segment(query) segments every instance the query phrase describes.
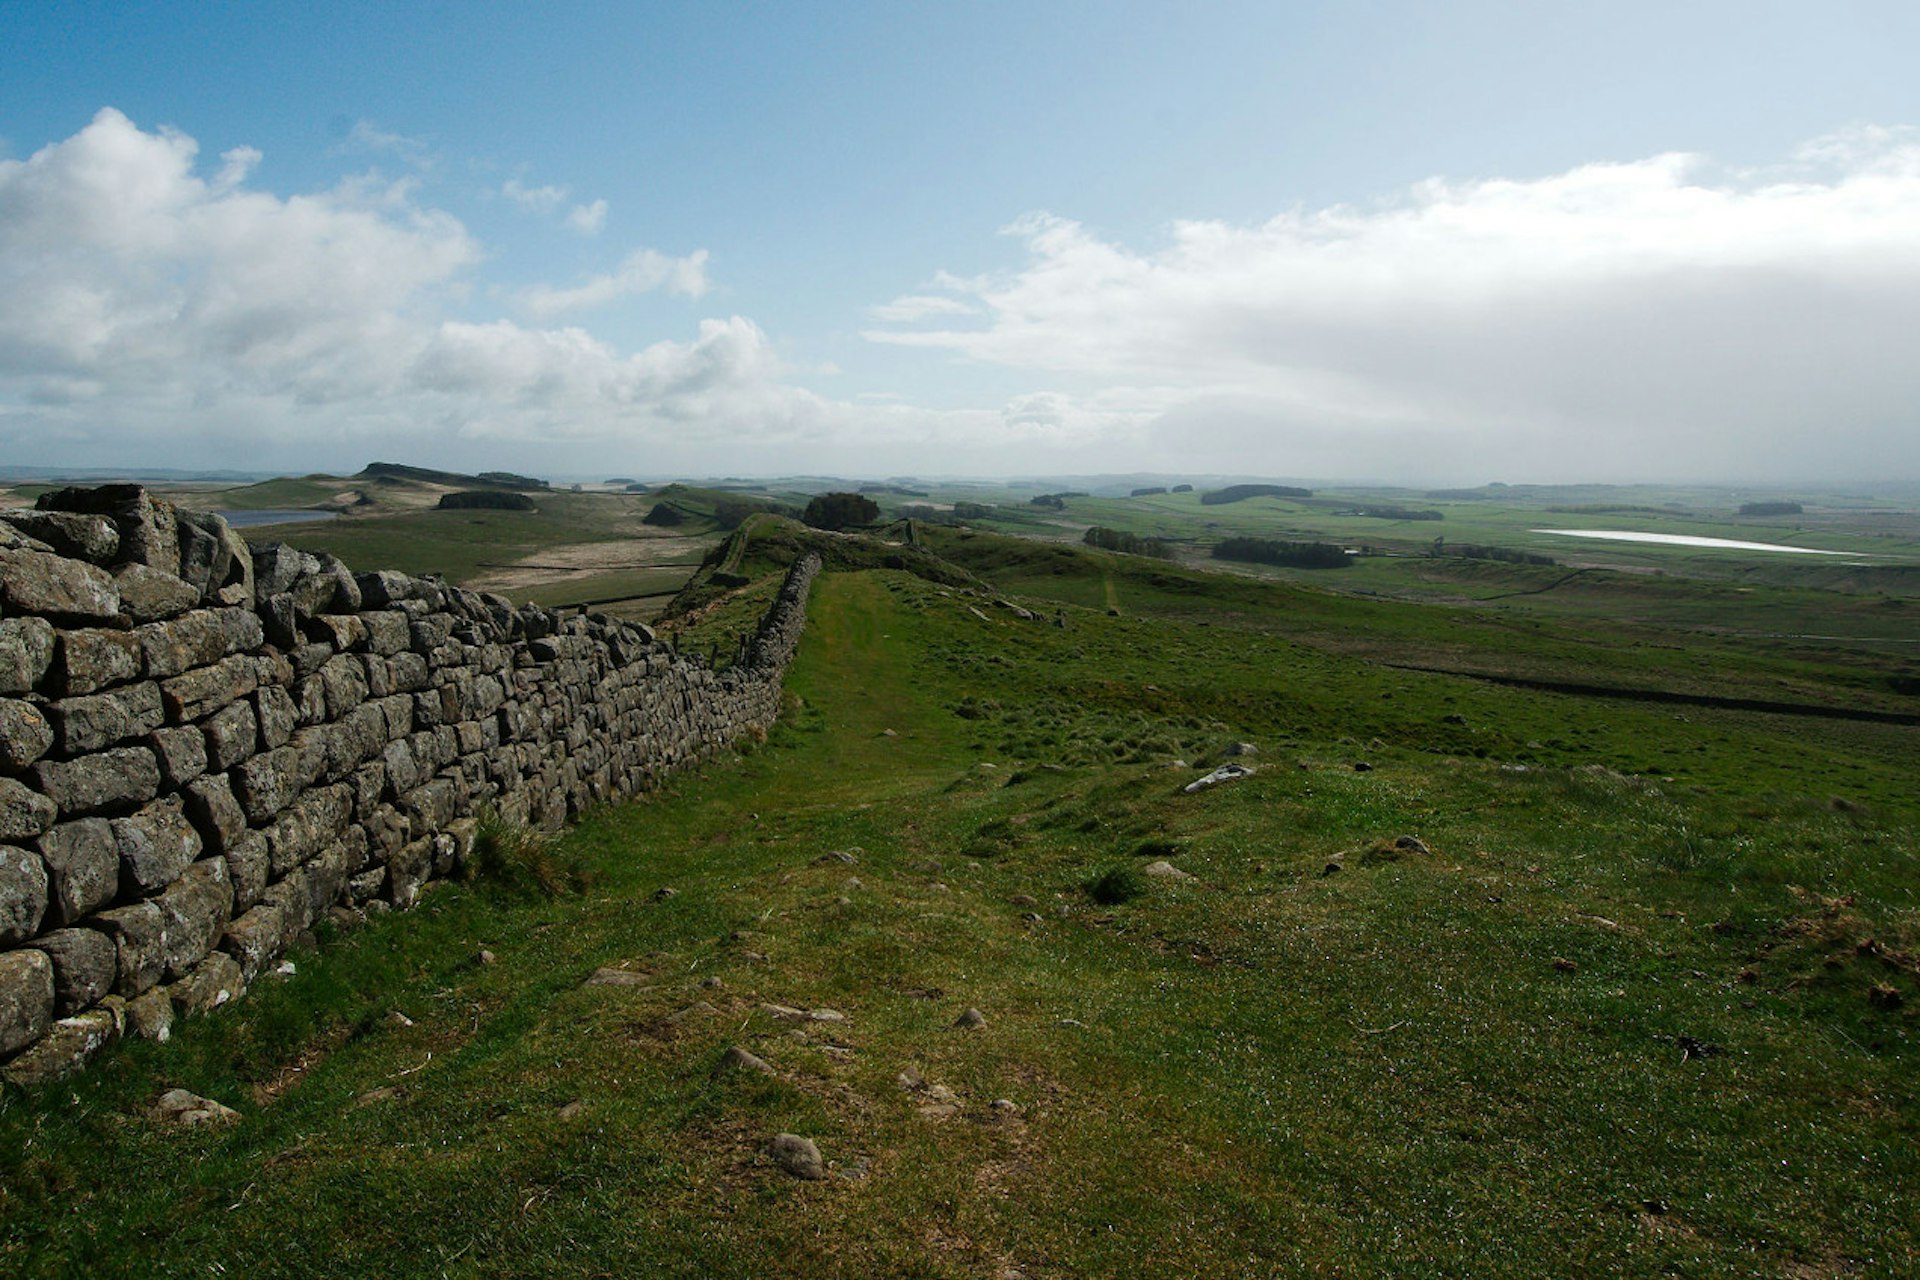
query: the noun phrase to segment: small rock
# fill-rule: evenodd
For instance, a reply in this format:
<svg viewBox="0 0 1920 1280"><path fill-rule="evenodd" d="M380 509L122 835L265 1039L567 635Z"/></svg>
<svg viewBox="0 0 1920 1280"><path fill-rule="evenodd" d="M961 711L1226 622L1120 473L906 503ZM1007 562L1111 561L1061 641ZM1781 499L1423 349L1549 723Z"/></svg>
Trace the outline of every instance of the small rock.
<svg viewBox="0 0 1920 1280"><path fill-rule="evenodd" d="M163 1093L151 1113L156 1120L186 1127L235 1123L241 1118L238 1112L216 1101L201 1097L179 1087Z"/></svg>
<svg viewBox="0 0 1920 1280"><path fill-rule="evenodd" d="M704 989L718 989L724 986L723 980L717 976L709 975L700 979L699 986Z"/></svg>
<svg viewBox="0 0 1920 1280"><path fill-rule="evenodd" d="M857 877L849 877L844 886L847 890L858 890L864 887L862 881Z"/></svg>
<svg viewBox="0 0 1920 1280"><path fill-rule="evenodd" d="M475 963L481 966L488 966L496 963L496 955L487 949L480 949L475 956Z"/></svg>
<svg viewBox="0 0 1920 1280"><path fill-rule="evenodd" d="M559 1108L556 1114L561 1119L571 1119L583 1113L586 1109L583 1101L576 1099L570 1101Z"/></svg>
<svg viewBox="0 0 1920 1280"><path fill-rule="evenodd" d="M1682 1060L1702 1059L1719 1055L1725 1052L1723 1047L1715 1043L1703 1041L1689 1035L1683 1034L1674 1038L1674 1042L1682 1051Z"/></svg>
<svg viewBox="0 0 1920 1280"><path fill-rule="evenodd" d="M719 1013L718 1007L706 1001L698 1001L688 1007L668 1016L666 1020L670 1023L677 1023L691 1017L706 1015L714 1015Z"/></svg>
<svg viewBox="0 0 1920 1280"><path fill-rule="evenodd" d="M1578 971L1578 966L1576 962L1564 957L1555 957L1552 962L1552 966L1556 971L1570 974Z"/></svg>
<svg viewBox="0 0 1920 1280"><path fill-rule="evenodd" d="M896 1084L904 1091L917 1091L924 1088L926 1083L924 1077L917 1068L909 1067L899 1073L896 1077Z"/></svg>
<svg viewBox="0 0 1920 1280"><path fill-rule="evenodd" d="M354 1104L354 1109L393 1100L399 1097L399 1090L392 1086L381 1086L368 1091L358 1096Z"/></svg>
<svg viewBox="0 0 1920 1280"><path fill-rule="evenodd" d="M1251 775L1257 771L1252 766L1236 764L1226 764L1180 788L1184 794L1192 794L1221 783L1240 779Z"/></svg>
<svg viewBox="0 0 1920 1280"><path fill-rule="evenodd" d="M1026 922L1031 923L1035 923L1043 921L1044 917L1037 912L1029 911L1022 914L1021 919Z"/></svg>
<svg viewBox="0 0 1920 1280"><path fill-rule="evenodd" d="M770 1076L777 1074L772 1065L739 1045L735 1045L726 1050L711 1073L714 1077L733 1072L750 1072Z"/></svg>
<svg viewBox="0 0 1920 1280"><path fill-rule="evenodd" d="M1259 749L1255 743L1242 741L1231 744L1221 753L1225 756L1234 757L1253 756L1259 754Z"/></svg>
<svg viewBox="0 0 1920 1280"><path fill-rule="evenodd" d="M291 977L296 974L297 968L294 961L283 961L276 966L275 971L280 977Z"/></svg>
<svg viewBox="0 0 1920 1280"><path fill-rule="evenodd" d="M990 1105L993 1111L1004 1117L1013 1117L1020 1114L1021 1108L1010 1099L1000 1098L993 1101Z"/></svg>
<svg viewBox="0 0 1920 1280"><path fill-rule="evenodd" d="M813 861L817 864L836 862L851 865L858 862L858 858L854 853L843 850L835 850L821 855Z"/></svg>
<svg viewBox="0 0 1920 1280"><path fill-rule="evenodd" d="M1359 761L1352 764L1352 769L1354 772L1361 773L1372 771L1373 765L1365 761Z"/></svg>
<svg viewBox="0 0 1920 1280"><path fill-rule="evenodd" d="M974 1007L969 1007L956 1018L952 1025L957 1028L968 1029L983 1027L986 1023L986 1019L980 1010Z"/></svg>
<svg viewBox="0 0 1920 1280"><path fill-rule="evenodd" d="M1026 907L1031 907L1037 905L1037 901L1032 896L1025 894L1015 894L1008 900L1011 905Z"/></svg>
<svg viewBox="0 0 1920 1280"><path fill-rule="evenodd" d="M1410 835L1401 835L1395 839L1394 843L1396 848L1409 852L1419 854L1428 854L1432 851L1426 844L1417 837Z"/></svg>
<svg viewBox="0 0 1920 1280"><path fill-rule="evenodd" d="M1179 880L1189 880L1194 878L1188 873L1181 870L1168 861L1160 860L1147 864L1141 868L1141 874L1158 878L1167 878Z"/></svg>
<svg viewBox="0 0 1920 1280"><path fill-rule="evenodd" d="M662 886L653 893L653 899L656 901L663 901L677 895L677 890L668 886Z"/></svg>
<svg viewBox="0 0 1920 1280"><path fill-rule="evenodd" d="M1329 860L1323 867L1321 874L1322 877L1330 876L1338 873L1343 870L1343 866L1341 862L1337 860Z"/></svg>
<svg viewBox="0 0 1920 1280"><path fill-rule="evenodd" d="M583 985L630 987L646 987L650 981L650 975L638 972L609 967L602 967L594 971Z"/></svg>
<svg viewBox="0 0 1920 1280"><path fill-rule="evenodd" d="M789 1133L783 1133L775 1136L768 1145L768 1154L780 1168L792 1176L806 1180L823 1180L826 1176L824 1163L816 1144L809 1139Z"/></svg>
<svg viewBox="0 0 1920 1280"><path fill-rule="evenodd" d="M385 1019L389 1024L402 1028L409 1028L414 1026L415 1022L401 1011L397 1010L390 1010Z"/></svg>

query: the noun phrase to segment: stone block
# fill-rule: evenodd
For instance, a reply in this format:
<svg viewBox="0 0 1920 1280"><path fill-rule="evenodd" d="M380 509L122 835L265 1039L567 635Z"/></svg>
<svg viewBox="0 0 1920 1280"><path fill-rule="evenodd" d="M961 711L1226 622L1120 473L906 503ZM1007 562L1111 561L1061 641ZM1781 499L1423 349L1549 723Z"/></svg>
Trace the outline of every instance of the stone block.
<svg viewBox="0 0 1920 1280"><path fill-rule="evenodd" d="M319 562L315 557L281 543L266 543L250 548L256 598L263 599L288 592L301 576L318 572Z"/></svg>
<svg viewBox="0 0 1920 1280"><path fill-rule="evenodd" d="M112 990L117 972L116 945L108 935L92 928L70 927L54 930L35 939L31 945L47 954L53 966L56 1016L63 1016L91 1006Z"/></svg>
<svg viewBox="0 0 1920 1280"><path fill-rule="evenodd" d="M310 859L325 846L337 840L350 821L352 800L350 790L343 785L310 789L285 810L265 830L271 857L271 874L277 878Z"/></svg>
<svg viewBox="0 0 1920 1280"><path fill-rule="evenodd" d="M377 705L361 704L335 725L329 739L329 756L326 777L330 779L342 779L368 761L379 757L387 745L387 723L384 713Z"/></svg>
<svg viewBox="0 0 1920 1280"><path fill-rule="evenodd" d="M224 774L208 774L195 779L186 786L183 795L186 813L200 834L207 848L214 853L227 853L248 828L245 813L233 793L228 777Z"/></svg>
<svg viewBox="0 0 1920 1280"><path fill-rule="evenodd" d="M292 696L285 687L263 686L254 694L254 706L258 722L261 750L272 750L285 744L290 738L296 726L296 707Z"/></svg>
<svg viewBox="0 0 1920 1280"><path fill-rule="evenodd" d="M0 620L0 694L18 694L30 692L39 686L52 661L56 633L50 623L39 617L11 617Z"/></svg>
<svg viewBox="0 0 1920 1280"><path fill-rule="evenodd" d="M120 862L120 891L127 896L151 896L167 888L201 855L204 845L197 831L185 815L180 797L172 796L151 803L132 816L110 821Z"/></svg>
<svg viewBox="0 0 1920 1280"><path fill-rule="evenodd" d="M219 944L222 951L233 957L239 966L245 981L250 984L282 954L297 929L289 930L284 912L277 903L260 902L227 925Z"/></svg>
<svg viewBox="0 0 1920 1280"><path fill-rule="evenodd" d="M0 778L0 840L28 840L47 830L57 815L56 801L12 778Z"/></svg>
<svg viewBox="0 0 1920 1280"><path fill-rule="evenodd" d="M152 623L180 615L199 603L200 595L193 586L173 573L140 563L129 563L120 566L114 573L114 580L120 599L121 613L137 624Z"/></svg>
<svg viewBox="0 0 1920 1280"><path fill-rule="evenodd" d="M232 913L234 899L226 861L220 857L193 863L155 902L165 917L165 952L166 978L170 981L183 977L214 947Z"/></svg>
<svg viewBox="0 0 1920 1280"><path fill-rule="evenodd" d="M389 569L358 573L355 580L360 589L364 608L368 610L383 610L392 604L412 598L415 584L413 579L404 574Z"/></svg>
<svg viewBox="0 0 1920 1280"><path fill-rule="evenodd" d="M252 757L235 768L229 775L233 790L249 822L258 825L269 821L296 797L304 784L298 778L300 754L293 746L288 745Z"/></svg>
<svg viewBox="0 0 1920 1280"><path fill-rule="evenodd" d="M190 725L156 730L148 739L148 745L154 750L165 784L180 789L207 772L209 764L205 738L200 727Z"/></svg>
<svg viewBox="0 0 1920 1280"><path fill-rule="evenodd" d="M62 815L79 816L113 808L143 804L158 794L160 783L159 763L151 750L140 745L100 751L69 761L39 761L28 772L38 789L57 806Z"/></svg>
<svg viewBox="0 0 1920 1280"><path fill-rule="evenodd" d="M86 818L54 825L34 843L48 874L49 906L47 921L57 925L71 925L113 900L118 890L120 867L117 842L108 819Z"/></svg>
<svg viewBox="0 0 1920 1280"><path fill-rule="evenodd" d="M39 1040L51 1026L55 1000L52 962L44 952L31 947L0 953L0 1059L12 1054Z"/></svg>
<svg viewBox="0 0 1920 1280"><path fill-rule="evenodd" d="M204 742L209 768L215 771L225 771L257 754L261 736L253 702L238 700L227 705L202 722L199 727L204 736Z"/></svg>
<svg viewBox="0 0 1920 1280"><path fill-rule="evenodd" d="M258 666L248 655L234 654L217 663L161 681L161 692L169 719L176 723L201 719L254 692L258 684Z"/></svg>
<svg viewBox="0 0 1920 1280"><path fill-rule="evenodd" d="M0 947L10 947L31 939L38 930L46 912L49 900L49 881L44 863L36 852L11 845L0 845Z"/></svg>
<svg viewBox="0 0 1920 1280"><path fill-rule="evenodd" d="M125 1034L164 1044L170 1037L174 1015L170 993L163 989L149 989L139 996L128 1000L125 1007L123 1022Z"/></svg>
<svg viewBox="0 0 1920 1280"><path fill-rule="evenodd" d="M178 574L203 596L218 586L227 569L231 553L220 538L215 522L225 524L217 515L183 512L177 512L176 530L179 543Z"/></svg>
<svg viewBox="0 0 1920 1280"><path fill-rule="evenodd" d="M172 987L170 993L176 1013L185 1016L198 1016L238 999L245 994L247 983L239 963L226 953L214 951L205 956L193 971Z"/></svg>
<svg viewBox="0 0 1920 1280"><path fill-rule="evenodd" d="M93 752L157 730L166 720L158 686L147 680L100 693L69 697L48 704L47 709L59 751L70 756Z"/></svg>
<svg viewBox="0 0 1920 1280"><path fill-rule="evenodd" d="M271 852L266 838L261 832L249 830L229 845L225 854L237 912L244 911L260 901L268 885L271 871Z"/></svg>
<svg viewBox="0 0 1920 1280"><path fill-rule="evenodd" d="M115 994L130 998L137 996L154 986L165 972L167 951L167 917L155 903L147 901L98 913L94 920L113 938L116 949L116 973Z"/></svg>
<svg viewBox="0 0 1920 1280"><path fill-rule="evenodd" d="M117 618L120 601L115 581L106 571L84 561L32 550L0 550L0 598L8 612L46 615L76 621L104 621Z"/></svg>
<svg viewBox="0 0 1920 1280"><path fill-rule="evenodd" d="M83 1069L90 1060L120 1035L121 1021L111 1010L95 1010L60 1019L52 1024L41 1038L0 1069L0 1077L22 1089L54 1082Z"/></svg>
<svg viewBox="0 0 1920 1280"><path fill-rule="evenodd" d="M410 642L410 624L405 614L390 610L367 611L359 615L365 629L367 646L370 652L378 656L391 657L406 650Z"/></svg>
<svg viewBox="0 0 1920 1280"><path fill-rule="evenodd" d="M363 665L353 655L339 654L328 661L317 674L325 693L328 720L337 720L365 701L368 695L368 687Z"/></svg>
<svg viewBox="0 0 1920 1280"><path fill-rule="evenodd" d="M48 677L52 692L69 696L89 693L138 678L142 670L142 653L139 641L132 632L97 628L82 628L58 633L53 660Z"/></svg>
<svg viewBox="0 0 1920 1280"><path fill-rule="evenodd" d="M367 639L367 628L358 615L346 614L322 614L310 620L307 631L340 653L360 650L365 646Z"/></svg>
<svg viewBox="0 0 1920 1280"><path fill-rule="evenodd" d="M416 653L403 652L393 656L390 662L393 690L398 694L414 693L427 689L432 677L431 669L425 658Z"/></svg>
<svg viewBox="0 0 1920 1280"><path fill-rule="evenodd" d="M137 628L133 634L139 638L148 674L156 679L177 676L194 668L212 665L233 651L222 615L239 612L232 610L197 609L168 621L151 623Z"/></svg>
<svg viewBox="0 0 1920 1280"><path fill-rule="evenodd" d="M53 748L54 732L45 714L35 705L19 699L0 697L0 771L13 772L24 768Z"/></svg>
<svg viewBox="0 0 1920 1280"><path fill-rule="evenodd" d="M406 844L392 854L387 863L388 876L386 888L388 899L394 907L402 909L411 907L418 899L420 888L430 876L433 852L431 841L427 839L417 839Z"/></svg>
<svg viewBox="0 0 1920 1280"><path fill-rule="evenodd" d="M0 518L22 532L46 545L59 555L87 561L96 565L111 565L119 549L121 535L112 520L102 515L75 512L33 511L10 511L0 514Z"/></svg>

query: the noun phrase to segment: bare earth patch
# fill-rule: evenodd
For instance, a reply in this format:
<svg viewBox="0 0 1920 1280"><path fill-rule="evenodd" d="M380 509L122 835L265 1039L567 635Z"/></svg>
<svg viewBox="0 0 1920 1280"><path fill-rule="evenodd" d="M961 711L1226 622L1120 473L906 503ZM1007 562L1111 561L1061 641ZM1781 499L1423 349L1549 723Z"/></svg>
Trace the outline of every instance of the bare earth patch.
<svg viewBox="0 0 1920 1280"><path fill-rule="evenodd" d="M610 572L697 562L707 549L707 541L669 534L649 532L618 540L550 547L508 564L485 565L485 571L465 584L473 588L504 593Z"/></svg>

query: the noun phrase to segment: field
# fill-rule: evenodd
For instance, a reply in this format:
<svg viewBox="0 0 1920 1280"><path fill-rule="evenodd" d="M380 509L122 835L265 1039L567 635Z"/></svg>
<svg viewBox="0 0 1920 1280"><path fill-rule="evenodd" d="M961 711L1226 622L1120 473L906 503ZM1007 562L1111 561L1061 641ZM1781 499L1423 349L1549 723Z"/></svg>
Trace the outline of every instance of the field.
<svg viewBox="0 0 1920 1280"><path fill-rule="evenodd" d="M726 644L765 604L781 563L810 541L829 552L782 720L766 743L644 802L596 812L556 844L295 957L297 972L158 1045L125 1045L82 1078L0 1103L0 1265L10 1274L910 1276L1625 1275L1879 1276L1920 1273L1920 808L1912 784L1920 711L1911 592L1830 590L1783 569L1593 569L1561 588L1519 596L1570 570L1406 556L1407 578L1339 589L1087 549L1020 513L1028 541L916 521L874 542L753 519L697 574L681 645ZM419 512L366 521L333 547L356 568L404 553L456 577L624 539L651 504L514 513ZM156 1095L177 1084L238 1108L233 1127L177 1131L145 1118ZM1054 517L1189 538L1186 512L1120 522L1140 499L1087 498ZM1198 511L1273 538L1329 529L1313 511L1236 514L1244 503ZM796 1180L767 1153L782 1131L817 1142L827 1178ZM1229 759L1256 772L1189 794L1182 788ZM764 1059L772 1074L723 1066L733 1045ZM566 884L551 895L530 887L529 865Z"/></svg>

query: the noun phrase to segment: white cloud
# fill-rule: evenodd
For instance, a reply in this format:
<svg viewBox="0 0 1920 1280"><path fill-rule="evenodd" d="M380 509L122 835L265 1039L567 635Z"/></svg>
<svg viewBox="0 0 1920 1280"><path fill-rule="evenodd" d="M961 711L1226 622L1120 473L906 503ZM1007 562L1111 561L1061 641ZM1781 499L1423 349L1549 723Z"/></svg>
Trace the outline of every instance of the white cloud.
<svg viewBox="0 0 1920 1280"><path fill-rule="evenodd" d="M869 309L870 316L880 322L893 324L910 323L936 316L977 314L977 308L962 300L947 296L918 294L901 296L887 303L874 306Z"/></svg>
<svg viewBox="0 0 1920 1280"><path fill-rule="evenodd" d="M535 213L550 213L566 200L569 193L565 187L550 185L528 187L515 178L510 178L502 185L502 193L511 201L523 208Z"/></svg>
<svg viewBox="0 0 1920 1280"><path fill-rule="evenodd" d="M604 199L596 199L590 203L577 205L568 213L567 223L570 228L580 234L588 236L596 235L603 229L608 211L608 202Z"/></svg>
<svg viewBox="0 0 1920 1280"><path fill-rule="evenodd" d="M562 289L539 285L522 293L522 304L529 313L540 318L601 306L619 298L661 289L688 298L700 298L709 288L704 268L709 254L703 249L678 259L647 248L632 252L613 273L595 276L578 286Z"/></svg>
<svg viewBox="0 0 1920 1280"><path fill-rule="evenodd" d="M1858 130L1804 147L1789 164L1753 174L1719 175L1699 156L1669 154L1630 163L1588 165L1538 180L1426 181L1389 204L1289 212L1251 227L1211 221L1176 224L1166 245L1139 252L1062 218L1034 213L1006 229L1028 248L1023 267L982 278L941 280L984 315L976 326L871 331L874 341L947 351L1090 388L1162 387L1159 423L1168 446L1208 448L1245 468L1285 469L1308 439L1321 458L1346 441L1349 473L1407 458L1493 476L1518 463L1569 475L1588 467L1638 475L1873 474L1920 468L1912 425L1920 378L1909 335L1920 331L1920 138L1906 130ZM887 318L897 323L927 315L908 305Z"/></svg>
<svg viewBox="0 0 1920 1280"><path fill-rule="evenodd" d="M344 149L361 149L391 155L412 166L425 168L431 166L434 158L425 140L384 129L374 122L364 118L355 122L345 138Z"/></svg>
<svg viewBox="0 0 1920 1280"><path fill-rule="evenodd" d="M222 153L223 164L213 181L214 189L223 191L229 190L244 183L263 157L260 151L250 146L240 146Z"/></svg>

